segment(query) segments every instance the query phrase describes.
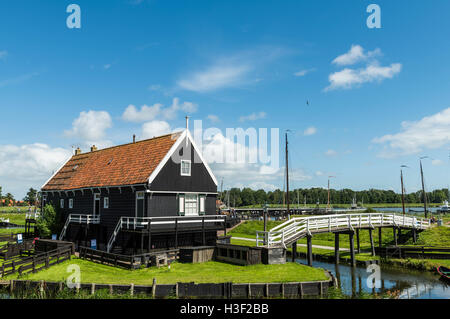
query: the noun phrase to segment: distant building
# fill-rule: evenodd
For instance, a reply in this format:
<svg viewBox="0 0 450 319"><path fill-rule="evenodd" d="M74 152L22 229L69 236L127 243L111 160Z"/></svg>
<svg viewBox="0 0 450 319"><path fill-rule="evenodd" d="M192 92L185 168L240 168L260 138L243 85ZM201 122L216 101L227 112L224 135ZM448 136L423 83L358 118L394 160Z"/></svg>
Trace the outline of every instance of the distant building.
<svg viewBox="0 0 450 319"><path fill-rule="evenodd" d="M43 204L51 203L60 211L65 222L60 238L73 241L78 245L89 246L90 240L96 239L98 249L124 253L179 246L210 244L215 243L217 230L222 227L216 215L217 181L208 165L204 160L189 131L190 130L99 150L95 146L91 146L91 152L82 153L80 149L42 186Z"/></svg>

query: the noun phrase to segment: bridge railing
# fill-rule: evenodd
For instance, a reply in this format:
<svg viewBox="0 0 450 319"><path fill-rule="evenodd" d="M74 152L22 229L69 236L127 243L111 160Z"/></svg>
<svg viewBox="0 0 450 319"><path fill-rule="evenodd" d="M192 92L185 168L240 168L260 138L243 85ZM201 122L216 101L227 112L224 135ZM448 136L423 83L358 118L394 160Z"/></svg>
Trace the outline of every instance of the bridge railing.
<svg viewBox="0 0 450 319"><path fill-rule="evenodd" d="M429 221L412 216L381 213L375 213L371 214L351 214L327 215L307 217L295 217L273 228L269 232L257 231L257 245L268 245L269 247L275 245L280 245L284 246L288 243L292 242L299 238L313 233L324 232L330 232L342 229L368 228L388 226L406 227L416 229L425 229L429 227Z"/></svg>

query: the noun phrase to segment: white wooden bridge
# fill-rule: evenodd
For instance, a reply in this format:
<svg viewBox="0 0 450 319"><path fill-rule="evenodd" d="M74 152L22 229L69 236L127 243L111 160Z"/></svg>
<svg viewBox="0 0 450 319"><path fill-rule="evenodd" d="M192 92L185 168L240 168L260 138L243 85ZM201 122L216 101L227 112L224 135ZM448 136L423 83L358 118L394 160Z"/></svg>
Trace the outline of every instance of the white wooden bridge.
<svg viewBox="0 0 450 319"><path fill-rule="evenodd" d="M325 233L351 232L357 229L372 229L380 227L386 227L401 228L417 230L426 230L429 226L429 221L424 219L403 215L399 215L391 213L368 213L364 214L340 214L305 217L294 217L266 232L262 231L257 231L257 246L264 246L269 248L278 247L286 247L296 242L300 239L314 234Z"/></svg>

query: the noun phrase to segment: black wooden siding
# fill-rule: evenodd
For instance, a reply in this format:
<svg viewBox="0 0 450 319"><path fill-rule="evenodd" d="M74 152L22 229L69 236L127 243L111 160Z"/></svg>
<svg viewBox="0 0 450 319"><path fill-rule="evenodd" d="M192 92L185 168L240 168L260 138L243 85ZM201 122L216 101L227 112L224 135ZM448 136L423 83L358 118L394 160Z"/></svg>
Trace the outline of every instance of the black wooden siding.
<svg viewBox="0 0 450 319"><path fill-rule="evenodd" d="M210 192L217 193L217 186L214 182L203 163L201 162L199 157L193 146L189 142L187 148L184 140L175 153L179 155L181 151L183 155L179 157L183 159L191 160L191 176L180 176L181 167L181 163L176 163L170 158L158 175L153 181L150 186L150 190L157 191L179 191L202 192ZM185 152L185 149L190 149L190 152Z"/></svg>

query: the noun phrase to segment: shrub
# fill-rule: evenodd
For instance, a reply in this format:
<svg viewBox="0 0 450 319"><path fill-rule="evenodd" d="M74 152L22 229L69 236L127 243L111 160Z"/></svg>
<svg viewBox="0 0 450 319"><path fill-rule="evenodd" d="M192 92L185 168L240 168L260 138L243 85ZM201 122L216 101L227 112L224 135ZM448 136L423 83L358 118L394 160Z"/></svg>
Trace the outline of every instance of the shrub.
<svg viewBox="0 0 450 319"><path fill-rule="evenodd" d="M38 233L40 237L49 237L53 234L59 233L62 228L62 220L61 215L55 207L51 204L47 204L43 209L41 216L37 221L37 227Z"/></svg>

